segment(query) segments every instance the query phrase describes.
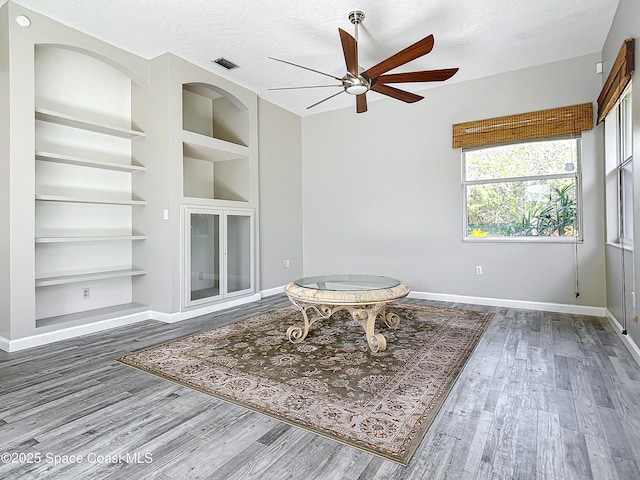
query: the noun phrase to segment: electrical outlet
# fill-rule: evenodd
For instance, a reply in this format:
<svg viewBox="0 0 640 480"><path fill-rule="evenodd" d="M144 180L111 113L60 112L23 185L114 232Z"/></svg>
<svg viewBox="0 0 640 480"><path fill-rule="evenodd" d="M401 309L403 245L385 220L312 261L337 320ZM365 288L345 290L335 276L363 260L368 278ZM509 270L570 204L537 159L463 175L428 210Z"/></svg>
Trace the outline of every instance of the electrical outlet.
<svg viewBox="0 0 640 480"><path fill-rule="evenodd" d="M203 280L204 278L204 274L203 272L199 272L198 277L199 280Z"/></svg>
<svg viewBox="0 0 640 480"><path fill-rule="evenodd" d="M283 261L283 268L290 268L290 259L289 261L288 259Z"/></svg>
<svg viewBox="0 0 640 480"><path fill-rule="evenodd" d="M476 271L476 275L483 275L483 270L482 266L477 266L475 267Z"/></svg>
<svg viewBox="0 0 640 480"><path fill-rule="evenodd" d="M85 299L89 299L90 297L90 288L85 287L85 288L82 289L82 298Z"/></svg>

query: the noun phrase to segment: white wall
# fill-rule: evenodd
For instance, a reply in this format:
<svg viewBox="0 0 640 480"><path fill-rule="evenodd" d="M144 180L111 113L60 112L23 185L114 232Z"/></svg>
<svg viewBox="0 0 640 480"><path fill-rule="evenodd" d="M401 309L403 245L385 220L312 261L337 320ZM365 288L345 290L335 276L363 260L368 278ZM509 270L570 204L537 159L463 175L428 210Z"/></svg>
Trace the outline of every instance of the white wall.
<svg viewBox="0 0 640 480"><path fill-rule="evenodd" d="M621 0L608 36L603 49L603 68L604 72L602 83L606 79L624 40L631 37L636 38L636 66L640 58L637 51L640 47L640 3L636 0ZM635 83L632 102L633 144L633 150L635 158L634 175L634 249L637 253L640 247L640 168L637 168L637 160L640 149L640 90L638 86L638 75L637 70L631 80ZM620 250L615 246L607 245L607 308L619 322L623 324L622 299L622 264ZM631 299L631 293L633 289L633 255L627 251L625 255L626 301L627 326L628 335L636 345L640 345L640 324L636 323L631 320L633 316L638 314L638 309L633 307ZM640 256L635 255L635 284L640 286Z"/></svg>
<svg viewBox="0 0 640 480"><path fill-rule="evenodd" d="M301 276L303 271L302 238L302 175L301 118L269 102L259 99L260 149L260 204L261 208L260 229L260 255L261 289L266 290L284 285L290 281ZM290 260L290 268L283 268L283 260Z"/></svg>
<svg viewBox="0 0 640 480"><path fill-rule="evenodd" d="M528 243L462 243L461 151L451 147L451 126L455 123L596 101L602 79L594 72L601 55L593 54L579 58L457 84L446 84L424 92L425 99L413 105L393 100L373 101L379 94L369 93L369 112L357 116L353 108L303 117L304 275L337 272L368 273L392 276L404 280L413 291L590 306L604 306L605 296L603 244L603 194L601 134L594 130L583 134L582 153L584 196L584 244L579 245L580 298L574 296L574 251L572 245ZM475 275L475 265L483 266L484 276Z"/></svg>

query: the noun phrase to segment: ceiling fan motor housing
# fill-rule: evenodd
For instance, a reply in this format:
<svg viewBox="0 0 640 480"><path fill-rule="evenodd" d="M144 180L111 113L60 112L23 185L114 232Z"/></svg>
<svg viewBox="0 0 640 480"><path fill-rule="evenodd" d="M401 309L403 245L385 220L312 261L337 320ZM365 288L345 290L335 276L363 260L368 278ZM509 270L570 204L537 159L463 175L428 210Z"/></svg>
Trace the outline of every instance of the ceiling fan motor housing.
<svg viewBox="0 0 640 480"><path fill-rule="evenodd" d="M347 73L342 79L343 85L346 92L353 95L359 95L367 92L372 86L370 79L363 73L357 77L351 74L352 73Z"/></svg>

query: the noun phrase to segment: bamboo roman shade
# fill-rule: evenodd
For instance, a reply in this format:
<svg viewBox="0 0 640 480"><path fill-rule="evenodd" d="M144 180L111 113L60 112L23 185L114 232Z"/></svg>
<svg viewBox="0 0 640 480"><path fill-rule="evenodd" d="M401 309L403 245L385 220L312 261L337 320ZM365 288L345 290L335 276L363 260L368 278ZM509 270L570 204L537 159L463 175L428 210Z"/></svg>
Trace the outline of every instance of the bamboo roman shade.
<svg viewBox="0 0 640 480"><path fill-rule="evenodd" d="M629 82L634 71L634 61L635 39L631 38L625 40L615 60L610 73L597 100L598 108L598 124L604 119L613 107Z"/></svg>
<svg viewBox="0 0 640 480"><path fill-rule="evenodd" d="M481 146L492 144L528 140L570 134L575 134L593 128L593 108L591 103L583 104L495 118L462 123L453 125L453 148Z"/></svg>

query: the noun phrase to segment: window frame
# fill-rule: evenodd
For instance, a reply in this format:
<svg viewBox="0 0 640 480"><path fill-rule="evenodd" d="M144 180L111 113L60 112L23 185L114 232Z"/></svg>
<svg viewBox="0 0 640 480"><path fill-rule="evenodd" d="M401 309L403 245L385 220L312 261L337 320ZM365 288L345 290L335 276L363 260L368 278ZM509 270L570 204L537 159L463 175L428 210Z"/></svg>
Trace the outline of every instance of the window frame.
<svg viewBox="0 0 640 480"><path fill-rule="evenodd" d="M536 243L584 243L583 221L582 170L582 138L580 133L576 133L508 142L497 143L479 146L461 148L461 178L463 211L462 222L462 242L497 243L525 242ZM468 206L467 187L473 185L508 183L558 179L560 178L574 178L576 186L576 223L578 235L564 236L506 236L502 237L490 236L472 236L468 234ZM496 178L479 180L466 180L466 152L481 150L503 146L544 142L567 139L576 140L576 168L574 172L559 174Z"/></svg>
<svg viewBox="0 0 640 480"><path fill-rule="evenodd" d="M629 251L633 251L634 241L633 206L635 193L633 182L634 171L632 103L633 97L632 82L629 83L604 118L606 134L607 130L607 120L616 122L614 126L610 127L615 129L614 135L615 145L610 144L611 140L605 135L605 154L606 176L615 175L614 182L607 182L606 192L607 200L607 212L608 216L614 217L613 222L608 218L606 228L607 243ZM630 167L631 178L630 197L624 196L627 191L624 187L624 170ZM627 215L630 210L631 228L625 228ZM615 159L609 156L614 152ZM623 109L623 103L629 107ZM624 234L630 231L631 236ZM623 120L629 121L628 126ZM623 114L628 112L628 116Z"/></svg>

